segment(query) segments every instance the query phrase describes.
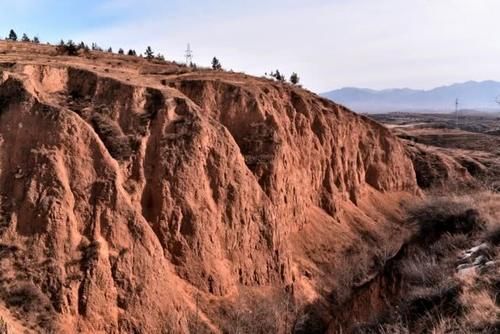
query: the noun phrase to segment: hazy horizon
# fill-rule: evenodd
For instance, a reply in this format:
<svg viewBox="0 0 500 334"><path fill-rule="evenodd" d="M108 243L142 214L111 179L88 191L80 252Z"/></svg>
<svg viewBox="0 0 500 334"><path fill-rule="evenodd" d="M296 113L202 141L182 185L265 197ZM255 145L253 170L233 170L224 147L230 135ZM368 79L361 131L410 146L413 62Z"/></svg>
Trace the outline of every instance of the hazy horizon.
<svg viewBox="0 0 500 334"><path fill-rule="evenodd" d="M425 88L403 87L392 87L378 88L366 87L344 86L335 88L328 90L331 91L346 89L352 89L350 88L359 89L363 89L375 91L380 92L391 90L403 90L426 91L431 91L438 88L449 87L456 85L471 83L482 83L489 82L500 83L500 80L484 79L486 80L468 80L464 81L452 82L440 84L436 86ZM322 93L329 93L327 91Z"/></svg>
<svg viewBox="0 0 500 334"><path fill-rule="evenodd" d="M52 0L21 0L7 4L5 0L1 0L9 10L0 11L0 34L4 37L12 27L18 34L38 35L42 41L56 42L61 39L90 42L96 42L103 47L134 49L142 53L148 44L171 60L182 61L187 42L191 43L196 63L207 66L213 56L217 56L225 68L257 75L277 69L289 76L293 70L298 73L304 86L319 93L345 87L360 87L374 89L402 88L428 89L457 82L491 80L500 80L500 67L496 66L500 55L500 43L492 43L491 32L499 30L500 2L493 0L443 0L439 1L423 0L399 1L338 0L286 1L279 0L257 1L183 1L135 0L73 1L69 3ZM478 50L482 51L480 62L477 54Z"/></svg>
<svg viewBox="0 0 500 334"><path fill-rule="evenodd" d="M421 110L432 111L455 110L457 98L458 100L458 107L462 109L489 111L498 111L500 98L500 82L496 81L466 81L468 82L438 87L431 90L398 89L378 90L374 90L359 88L344 88L323 93L322 95L328 98L345 105L350 108L356 111L366 112L391 111L410 111Z"/></svg>

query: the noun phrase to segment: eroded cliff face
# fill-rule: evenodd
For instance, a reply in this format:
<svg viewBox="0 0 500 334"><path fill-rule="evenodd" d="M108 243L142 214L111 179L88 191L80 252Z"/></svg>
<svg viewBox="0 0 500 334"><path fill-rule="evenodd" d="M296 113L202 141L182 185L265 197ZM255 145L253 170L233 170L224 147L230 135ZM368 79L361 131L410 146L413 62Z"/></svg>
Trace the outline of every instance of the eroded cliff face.
<svg viewBox="0 0 500 334"><path fill-rule="evenodd" d="M0 233L1 270L0 291L7 306L17 311L12 299L21 284L44 310L27 310L27 314L45 314L47 319L33 319L37 326L64 332L149 333L165 330L182 333L195 329L219 332L225 316L216 305L234 299L245 289L284 289L292 294L298 305L327 295L336 286L335 273L352 254L366 251L355 247L360 241L376 248L396 231L401 199L410 199L418 193L414 170L402 144L382 126L299 88L238 74L208 71L191 72L171 64L163 73L140 59L121 57L52 57L50 49L41 49L35 58L24 50L13 50L10 44L5 54L0 56L0 177L1 220Z"/></svg>

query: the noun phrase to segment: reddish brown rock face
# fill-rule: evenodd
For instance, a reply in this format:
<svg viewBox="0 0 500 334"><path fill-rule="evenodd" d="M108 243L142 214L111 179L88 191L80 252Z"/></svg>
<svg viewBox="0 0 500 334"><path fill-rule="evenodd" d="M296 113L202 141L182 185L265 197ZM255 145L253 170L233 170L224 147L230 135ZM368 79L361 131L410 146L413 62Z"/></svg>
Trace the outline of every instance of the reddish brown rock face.
<svg viewBox="0 0 500 334"><path fill-rule="evenodd" d="M186 333L194 324L215 332L221 331L225 316L217 305L236 300L242 291L293 290L294 297L305 302L322 297L337 284L332 281L352 246L362 240L376 245L397 229L398 204L418 193L414 170L403 146L388 130L376 123L299 88L239 74L207 71L191 72L171 64L154 66L136 58L100 55L95 60L81 57L51 57L52 48L40 46L35 50L0 42L6 53L0 55L0 169L2 273L0 291L6 302L20 281L28 285L44 310L27 310L31 314L48 314L51 320L35 322L37 326L69 332L146 333L168 330Z"/></svg>

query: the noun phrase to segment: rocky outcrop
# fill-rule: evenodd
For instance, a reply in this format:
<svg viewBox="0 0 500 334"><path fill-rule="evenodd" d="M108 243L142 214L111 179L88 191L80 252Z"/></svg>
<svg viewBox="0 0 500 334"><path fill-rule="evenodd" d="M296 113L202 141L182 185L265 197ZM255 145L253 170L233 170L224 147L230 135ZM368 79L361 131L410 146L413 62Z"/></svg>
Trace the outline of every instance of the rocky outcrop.
<svg viewBox="0 0 500 334"><path fill-rule="evenodd" d="M270 288L291 290L297 299L322 296L335 286L322 280L327 271L338 266L334 258L363 239L375 246L383 237L382 230L393 229L400 200L418 194L414 168L401 143L385 127L299 88L237 74L207 71L173 71L170 63L168 72L142 71L138 60L101 55L92 59L62 56L53 61L42 52L36 62L18 49L0 57L4 64L0 84L0 169L2 273L0 291L7 304L20 281L30 286L29 290L45 305L43 310L32 310L49 316L37 326L62 332L146 333L170 330L176 332L221 330L223 316L215 305L247 289Z"/></svg>

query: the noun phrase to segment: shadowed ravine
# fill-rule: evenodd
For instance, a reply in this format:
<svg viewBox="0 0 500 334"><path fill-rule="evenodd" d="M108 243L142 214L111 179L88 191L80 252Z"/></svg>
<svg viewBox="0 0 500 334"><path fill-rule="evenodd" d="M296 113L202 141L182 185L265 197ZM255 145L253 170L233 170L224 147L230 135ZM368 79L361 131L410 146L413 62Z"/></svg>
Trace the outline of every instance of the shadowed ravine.
<svg viewBox="0 0 500 334"><path fill-rule="evenodd" d="M375 322L383 315L400 303L405 291L405 283L402 275L400 271L400 263L406 255L407 249L406 244L397 251L395 255L387 259L382 267L376 272L368 276L364 281L354 285L352 294L349 300L345 303L337 307L334 307L332 312L334 319L329 325L328 333L337 333L343 331L348 333L354 331L359 324L370 324Z"/></svg>

